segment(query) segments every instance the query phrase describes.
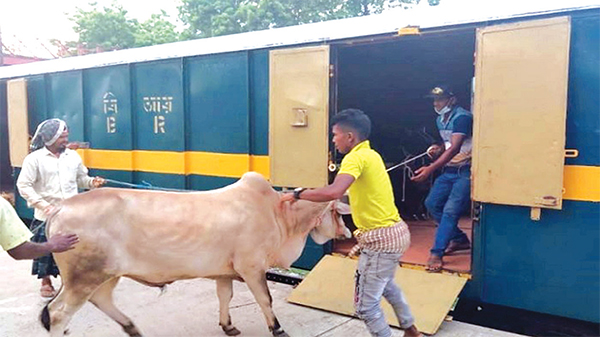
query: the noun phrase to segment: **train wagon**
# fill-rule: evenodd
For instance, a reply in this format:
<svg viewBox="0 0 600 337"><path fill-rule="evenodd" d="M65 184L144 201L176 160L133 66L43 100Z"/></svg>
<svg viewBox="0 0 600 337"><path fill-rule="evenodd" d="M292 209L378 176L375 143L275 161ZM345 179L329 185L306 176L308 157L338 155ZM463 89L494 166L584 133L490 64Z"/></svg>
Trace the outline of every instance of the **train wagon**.
<svg viewBox="0 0 600 337"><path fill-rule="evenodd" d="M248 171L256 171L269 178L276 188L317 187L326 185L335 174L341 160L330 141L329 118L344 108L360 108L373 119L372 143L389 166L422 152L438 138L431 103L424 97L432 87L442 83L453 87L462 107L473 111L472 211L460 223L470 233L474 247L467 253L447 257L446 266L453 276L469 279L460 298L599 323L600 319L600 108L600 5L571 8L559 8L515 14L490 13L473 19L467 13L444 16L399 12L262 31L18 65L0 69L1 181L4 189L14 189L14 179L28 150L28 141L39 121L55 116L68 122L71 140L89 143L89 148L77 150L92 173L120 182L186 190L206 190L228 185ZM399 210L413 232L413 245L402 261L403 267L423 266L435 227L422 205L431 183L415 184L406 177L426 159L390 172ZM343 252L352 242L336 242L322 247L309 242L296 266L310 270L327 252ZM16 206L23 219L33 215L20 197Z"/></svg>

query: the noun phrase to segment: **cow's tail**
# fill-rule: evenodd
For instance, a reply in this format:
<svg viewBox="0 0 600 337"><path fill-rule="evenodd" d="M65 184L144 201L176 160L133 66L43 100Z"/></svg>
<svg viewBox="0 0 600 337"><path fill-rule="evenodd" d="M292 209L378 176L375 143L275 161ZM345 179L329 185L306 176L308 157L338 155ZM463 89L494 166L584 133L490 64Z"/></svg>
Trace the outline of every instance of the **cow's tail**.
<svg viewBox="0 0 600 337"><path fill-rule="evenodd" d="M42 310L40 314L40 321L44 328L48 331L50 331L50 317L48 305L60 294L63 289L64 285L62 283L59 289L56 293L54 297L48 301Z"/></svg>
<svg viewBox="0 0 600 337"><path fill-rule="evenodd" d="M41 312L40 316L40 320L44 328L48 331L50 331L50 318L48 306L49 303L45 305Z"/></svg>
<svg viewBox="0 0 600 337"><path fill-rule="evenodd" d="M64 285L65 284L61 284L60 288L54 297L45 305L40 314L40 321L44 328L48 331L50 331L51 320L48 306L51 302L55 300L58 295L62 292ZM49 231L52 223L56 218L62 209L63 206L62 203L57 205L47 217L45 221L46 225L45 229L46 237L49 238Z"/></svg>
<svg viewBox="0 0 600 337"><path fill-rule="evenodd" d="M45 305L40 314L40 321L44 328L48 331L50 331L50 321L51 323L50 316L48 306L60 293L63 289L64 285L62 283L59 290L53 298ZM60 211L62 209L62 205L59 205L53 210L51 214L49 214L45 221L46 225L45 231L46 237L49 237L49 229L52 221Z"/></svg>
<svg viewBox="0 0 600 337"><path fill-rule="evenodd" d="M57 205L47 217L45 221L46 223L45 232L47 239L49 236L49 231L51 223L54 218L56 218L57 214L61 211L62 207L62 204Z"/></svg>

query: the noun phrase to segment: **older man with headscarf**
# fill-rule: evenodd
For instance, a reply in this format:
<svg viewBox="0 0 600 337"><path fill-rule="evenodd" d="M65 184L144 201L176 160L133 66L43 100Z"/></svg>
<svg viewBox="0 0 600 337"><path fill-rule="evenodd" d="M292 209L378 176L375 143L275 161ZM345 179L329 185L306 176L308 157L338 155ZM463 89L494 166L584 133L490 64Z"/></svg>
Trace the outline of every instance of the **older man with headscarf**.
<svg viewBox="0 0 600 337"><path fill-rule="evenodd" d="M101 186L105 182L103 178L97 177L93 178L88 176L88 171L77 152L67 148L68 142L68 128L65 122L59 119L50 119L41 123L37 128L31 142L30 153L24 160L21 171L17 180L17 187L21 195L27 202L28 206L34 208L34 218L31 224L32 229L38 228L34 233L33 242L46 242L45 227L45 219L51 213L53 208L63 200L77 194L79 188L89 189ZM34 260L32 273L42 279L41 296L46 297L53 297L55 292L50 279L51 275L56 277L59 273L52 255L47 255Z"/></svg>

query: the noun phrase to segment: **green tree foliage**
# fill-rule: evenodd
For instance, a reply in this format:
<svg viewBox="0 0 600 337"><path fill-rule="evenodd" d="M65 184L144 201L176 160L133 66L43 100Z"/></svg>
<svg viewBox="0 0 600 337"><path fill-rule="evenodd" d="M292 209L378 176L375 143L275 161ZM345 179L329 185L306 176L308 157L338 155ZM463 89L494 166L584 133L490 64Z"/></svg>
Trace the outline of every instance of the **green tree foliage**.
<svg viewBox="0 0 600 337"><path fill-rule="evenodd" d="M79 36L79 44L87 49L100 48L107 50L129 48L135 46L135 33L138 22L127 18L127 11L119 5L115 3L108 7L99 8L97 3L91 3L92 9L87 11L77 7L76 12L70 19L75 23L74 30Z"/></svg>
<svg viewBox="0 0 600 337"><path fill-rule="evenodd" d="M184 38L201 38L264 29L353 17L380 13L386 9L416 4L421 0L182 0L179 8L180 18L187 28L183 33ZM438 5L440 0L428 0L429 5Z"/></svg>
<svg viewBox="0 0 600 337"><path fill-rule="evenodd" d="M137 47L154 45L178 41L180 35L177 31L176 25L167 20L169 16L162 9L160 14L152 14L150 19L138 25L135 34L135 46Z"/></svg>
<svg viewBox="0 0 600 337"><path fill-rule="evenodd" d="M151 18L141 23L134 19L129 18L126 10L120 5L115 2L106 7L100 7L94 2L90 4L91 10L76 8L76 12L69 19L75 23L74 30L79 36L79 40L62 43L61 46L67 49L68 54L79 54L100 51L123 49L179 41L179 36L175 25L169 21L165 10L158 14L153 14Z"/></svg>
<svg viewBox="0 0 600 337"><path fill-rule="evenodd" d="M380 13L389 8L410 6L426 0L181 0L178 17L186 28L181 34L177 30L176 24L172 23L165 11L152 15L150 19L141 23L128 17L128 12L115 1L110 6L100 7L95 1L89 4L92 9L86 10L77 7L75 12L69 19L75 23L74 31L79 34L79 41L55 42L61 47L63 55L73 55L92 52L153 45L183 40L216 36L280 27L367 15ZM430 5L438 5L440 0L427 0Z"/></svg>

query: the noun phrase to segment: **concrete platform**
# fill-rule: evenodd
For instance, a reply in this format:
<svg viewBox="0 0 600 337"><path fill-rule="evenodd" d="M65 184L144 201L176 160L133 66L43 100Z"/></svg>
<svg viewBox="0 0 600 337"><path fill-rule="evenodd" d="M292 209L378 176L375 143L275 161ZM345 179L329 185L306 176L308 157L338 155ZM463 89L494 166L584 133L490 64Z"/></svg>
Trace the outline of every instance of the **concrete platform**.
<svg viewBox="0 0 600 337"><path fill-rule="evenodd" d="M218 325L218 303L214 281L200 279L177 282L167 287L166 292L161 295L160 290L144 286L128 279L122 279L115 291L115 301L117 306L132 319L145 336L163 336L167 337L188 336L225 336ZM46 301L39 296L39 282L35 277L30 275L31 261L14 261L5 252L0 252L0 331L2 337L25 336L32 337L50 336L42 327L38 320L39 314ZM293 337L308 336L332 337L336 336L351 337L369 335L363 323L357 319L287 303L285 299L293 288L284 284L269 282L275 312L282 326ZM231 303L231 314L233 322L242 333L240 336L270 336L263 315L245 284L234 282L234 297ZM71 337L85 336L89 337L126 336L121 327L92 305L88 303L74 316L69 327ZM443 323L435 337L498 337L521 336L513 334L453 321ZM403 336L403 331L393 328L393 337Z"/></svg>

